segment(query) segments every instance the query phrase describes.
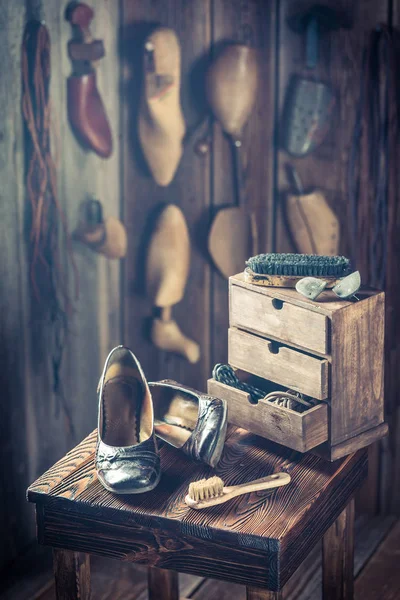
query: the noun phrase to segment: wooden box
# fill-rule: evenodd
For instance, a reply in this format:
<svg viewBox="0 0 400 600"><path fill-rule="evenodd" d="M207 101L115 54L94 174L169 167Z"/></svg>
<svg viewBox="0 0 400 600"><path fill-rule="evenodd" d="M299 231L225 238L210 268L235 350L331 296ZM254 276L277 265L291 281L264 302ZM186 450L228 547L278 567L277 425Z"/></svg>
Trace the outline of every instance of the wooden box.
<svg viewBox="0 0 400 600"><path fill-rule="evenodd" d="M384 436L388 432L384 418L383 378L384 352L384 293L366 288L358 293L359 301L340 300L330 291L323 292L316 303L304 298L293 289L261 287L246 283L241 274L230 278L230 325L228 343L228 362L234 368L257 376L274 383L278 389L291 388L319 401L318 405L302 414L263 400L256 405L250 403L248 394L209 379L208 392L228 400L228 420L257 434L303 452L312 449L331 460L335 460Z"/></svg>

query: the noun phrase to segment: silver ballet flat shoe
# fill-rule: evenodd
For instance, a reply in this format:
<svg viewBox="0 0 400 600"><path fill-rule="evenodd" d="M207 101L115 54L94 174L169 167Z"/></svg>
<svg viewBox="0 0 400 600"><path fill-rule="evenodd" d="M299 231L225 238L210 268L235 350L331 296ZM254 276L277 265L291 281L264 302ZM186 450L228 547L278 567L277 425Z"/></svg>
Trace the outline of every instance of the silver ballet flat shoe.
<svg viewBox="0 0 400 600"><path fill-rule="evenodd" d="M119 346L111 351L106 361L103 373L99 383L98 394L99 404L98 441L95 456L95 464L99 481L108 491L118 494L136 494L150 491L156 487L161 477L160 461L155 437L154 424L153 404L150 390L139 362L133 353L127 348Z"/></svg>
<svg viewBox="0 0 400 600"><path fill-rule="evenodd" d="M217 465L221 457L225 440L227 427L227 405L225 400L207 395L170 380L149 383L153 398L155 417L155 430L157 437L182 451L193 460L203 462L213 467Z"/></svg>

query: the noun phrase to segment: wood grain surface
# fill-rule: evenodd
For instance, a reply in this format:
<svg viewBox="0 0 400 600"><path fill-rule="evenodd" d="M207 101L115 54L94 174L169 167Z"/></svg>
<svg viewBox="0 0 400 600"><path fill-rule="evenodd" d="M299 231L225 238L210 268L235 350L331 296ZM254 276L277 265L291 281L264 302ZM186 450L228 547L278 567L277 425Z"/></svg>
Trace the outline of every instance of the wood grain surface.
<svg viewBox="0 0 400 600"><path fill-rule="evenodd" d="M377 467L374 472L376 480L380 476L381 487L379 497L382 508L389 513L400 515L400 405L398 392L400 385L400 371L398 367L400 359L399 312L397 308L399 303L400 283L398 264L398 256L399 252L397 244L398 234L398 220L394 214L389 214L389 221L392 225L392 239L388 241L391 248L389 252L385 292L386 298L385 356L385 406L390 429L390 438L386 440L376 449L377 459ZM393 28L398 32L400 25L400 7L398 2L388 2L390 12L389 17ZM397 210L400 203L397 202Z"/></svg>
<svg viewBox="0 0 400 600"><path fill-rule="evenodd" d="M400 524L398 521L388 535L359 576L355 585L355 596L356 600L374 600L377 598L383 598L386 600L395 600L400 597L400 584L398 558L400 543Z"/></svg>
<svg viewBox="0 0 400 600"><path fill-rule="evenodd" d="M324 600L353 600L354 596L354 517L355 507L353 498L344 510L325 534L323 538L323 596Z"/></svg>
<svg viewBox="0 0 400 600"><path fill-rule="evenodd" d="M210 371L210 281L210 267L203 250L207 233L207 219L210 208L210 155L199 157L194 150L195 143L204 133L203 129L192 136L184 146L183 155L173 180L168 187L158 186L151 176L144 160L137 134L138 112L143 80L143 50L146 37L158 25L171 28L176 32L182 49L181 82L181 100L187 130L191 132L205 111L204 89L203 85L205 65L209 59L211 6L210 0L195 0L189 3L182 0L155 0L155 2L123 0L121 4L121 59L122 64L121 143L123 155L123 209L130 242L123 270L123 300L124 324L123 341L137 353L148 380L171 378L198 388L202 386L206 376ZM149 326L152 314L152 301L148 298L144 283L145 261L150 233L162 207L168 203L179 205L185 215L191 239L191 255L188 281L183 300L174 307L173 317L188 337L201 345L201 361L194 366L175 354L159 350L151 343Z"/></svg>
<svg viewBox="0 0 400 600"><path fill-rule="evenodd" d="M229 282L231 286L237 286L268 297L273 298L280 299L284 302L288 302L294 306L305 308L310 311L323 315L331 316L335 312L353 304L353 302L346 300L340 300L329 290L322 292L315 302L301 295L293 288L281 288L257 285L245 281L243 273L240 273L229 278ZM363 299L377 292L369 288L360 290L359 297Z"/></svg>
<svg viewBox="0 0 400 600"><path fill-rule="evenodd" d="M257 50L259 58L259 84L254 107L248 120L242 131L241 159L242 165L243 205L255 214L258 227L259 243L258 251L265 251L272 248L273 222L271 216L274 180L274 159L273 155L274 135L274 119L269 117L274 113L274 84L276 76L276 63L273 50L276 39L276 0L243 0L239 2L230 0L222 0L211 4L212 10L210 23L212 40L211 57L215 55L226 42L246 43ZM211 162L211 217L219 209L233 204L234 195L231 146L218 123L214 123L212 129ZM226 280L216 271L212 269L210 282L211 328L211 368L217 363L223 363L227 361L228 299L228 288ZM210 369L205 378L209 377Z"/></svg>
<svg viewBox="0 0 400 600"><path fill-rule="evenodd" d="M389 429L387 423L381 423L381 424L340 443L335 445L325 444L314 451L320 455L320 456L329 460L336 460L356 451L358 449L363 448L368 446L369 460L371 456L371 449L373 449L374 443L386 437ZM369 513L371 517L374 513L374 509L369 511L360 511ZM373 451L373 456L376 454Z"/></svg>
<svg viewBox="0 0 400 600"><path fill-rule="evenodd" d="M228 333L228 362L233 367L242 370L286 387L300 392L313 398L322 400L328 397L329 373L329 365L328 361L301 352L280 344L231 327Z"/></svg>
<svg viewBox="0 0 400 600"><path fill-rule="evenodd" d="M271 194L266 195L266 190L272 190L271 163L272 154L266 148L273 149L273 119L261 119L260 115L273 112L274 59L269 47L274 38L275 24L274 20L275 0L245 2L197 0L188 3L184 0L138 0L134 2L123 0L121 13L122 111L121 143L123 156L123 211L130 241L124 268L123 284L124 342L137 351L148 379L172 378L198 388L203 387L215 362L227 362L228 285L211 263L207 248L207 238L212 219L219 207L233 205L231 148L218 123L210 127L209 110L205 95L205 74L212 58L225 41L242 41L258 50L260 62L260 84L254 108L243 131L242 147L244 195L259 221L262 249L269 241L270 220L268 216ZM137 115L142 83L142 58L144 37L157 25L170 27L177 33L182 49L182 104L188 132L181 161L175 177L167 188L158 187L148 172L137 140ZM201 360L196 366L190 365L180 357L158 350L149 342L148 322L152 310L143 285L143 270L148 234L160 207L168 203L176 203L183 211L188 223L192 245L190 272L184 298L174 309L174 317L179 324L185 324L184 333L201 345ZM207 153L199 155L196 151L197 144L207 137ZM196 125L206 116L206 122L196 130Z"/></svg>
<svg viewBox="0 0 400 600"><path fill-rule="evenodd" d="M90 558L88 554L63 550L53 550L53 561L55 580L56 596L57 600L90 600Z"/></svg>
<svg viewBox="0 0 400 600"><path fill-rule="evenodd" d="M246 590L246 600L282 600L282 592L271 592L270 591L252 587L248 586Z"/></svg>
<svg viewBox="0 0 400 600"><path fill-rule="evenodd" d="M289 302L285 302L257 291L261 288L253 285L250 290L234 284L234 280L230 280L230 308L229 323L231 327L236 327L268 336L272 336L288 343L293 343L318 353L326 354L329 352L328 323L327 317Z"/></svg>
<svg viewBox="0 0 400 600"><path fill-rule="evenodd" d="M73 243L74 256L80 275L80 296L69 319L69 335L64 350L61 376L65 399L72 417L73 431L69 429L63 408L63 401L53 392L53 374L49 350L50 329L34 318L27 252L27 226L28 202L25 186L25 148L21 96L21 46L25 24L31 19L44 20L51 39L51 80L50 85L52 152L57 167L58 198L72 232L77 225L81 203L91 194L102 202L105 216L119 216L120 200L119 173L120 158L118 142L111 158L105 162L80 148L68 125L66 98L66 79L72 70L66 49L72 31L64 17L65 3L48 0L0 0L0 19L2 66L0 76L0 96L2 111L0 130L1 227L0 244L1 256L0 337L4 407L1 429L1 452L4 457L3 476L9 492L0 499L1 516L0 564L5 568L35 537L34 514L23 505L26 486L88 433L96 424L97 406L95 392L102 362L110 348L120 341L119 282L119 262L111 262L79 243ZM92 30L96 38L103 39L106 53L97 74L97 81L108 115L116 143L119 129L118 3L105 0L94 0L89 3L95 12ZM74 298L74 290L70 284L70 295Z"/></svg>
<svg viewBox="0 0 400 600"><path fill-rule="evenodd" d="M2 566L13 559L24 546L27 538L33 538L35 530L33 516L24 503L24 489L29 480L37 476L31 472L34 460L29 453L35 449L28 442L28 424L25 416L32 407L32 396L27 373L28 356L26 344L29 318L27 303L27 269L25 253L20 241L24 231L23 211L25 203L25 194L23 181L24 157L23 126L21 112L21 45L24 25L25 1L19 0L12 3L2 0L0 4L0 43L2 58L2 67L0 71L0 99L2 110L0 141L0 178L1 182L0 213L1 232L0 239L0 276L1 280L0 295L0 346L2 395L4 399L1 419L2 487L9 492L0 496L0 529L2 533L0 544L0 562Z"/></svg>
<svg viewBox="0 0 400 600"><path fill-rule="evenodd" d="M186 506L184 499L190 481L209 476L213 471L209 467L192 463L177 451L165 445L161 448L162 480L158 487L148 494L132 496L115 496L103 489L96 477L93 461L87 457L88 445L92 444L92 458L96 449L93 434L70 454L70 465L57 465L30 487L28 494L30 500L37 503L38 519L38 534L40 542L55 547L103 555L198 575L224 579L229 564L231 581L278 590L302 561L304 554L323 534L342 510L366 474L366 454L362 451L334 463L328 463L314 456L299 454L250 434L244 430L230 427L223 457L215 472L228 485L242 483L274 472L285 471L291 475L293 483L268 493L258 493L239 497L221 506L205 511L193 511Z"/></svg>
<svg viewBox="0 0 400 600"><path fill-rule="evenodd" d="M91 556L91 583L93 600L147 600L147 567L122 561L117 561L98 556ZM50 548L40 547L42 559L35 558L34 564L19 563L19 575L13 586L4 581L6 592L0 592L0 600L55 600L54 579L52 575L50 561L46 560L52 556ZM354 568L355 585L357 589L357 579L363 571L381 543L388 543L388 534L396 525L396 518L379 516L369 520L364 516L357 519L355 525L355 561ZM317 543L313 550L307 556L300 567L284 587L284 600L321 600L322 593L321 544ZM180 574L179 579L180 594L182 598L190 598L197 600L246 600L246 587L227 581L200 578L192 575ZM380 571L379 562L371 561L374 566L372 570L377 575ZM388 560L394 569L396 565L396 553ZM398 584L395 575L390 580L390 586ZM376 600L375 596L365 595L368 600ZM375 592L371 586L371 593Z"/></svg>
<svg viewBox="0 0 400 600"><path fill-rule="evenodd" d="M230 278L230 298L229 363L239 369L296 390L318 399L326 399L329 405L329 441L318 450L321 455L333 460L379 440L387 434L388 429L384 419L384 365L385 293L366 288L361 291L358 302L340 301L329 291L323 293L322 298L315 302L303 298L294 290L263 287L248 284L240 274ZM298 351L307 348L312 352L313 356ZM328 352L325 360L321 360L321 351ZM277 440L272 427L271 439ZM376 487L376 470L373 479ZM271 334L271 340L265 338Z"/></svg>
<svg viewBox="0 0 400 600"><path fill-rule="evenodd" d="M295 572L286 585L284 590L285 594L285 600L322 600L322 544L318 543L305 559L299 569ZM357 519L355 523L355 545L354 578L359 577L365 566L371 558L379 545L386 536L396 520L391 517L378 516L371 519L363 515Z"/></svg>
<svg viewBox="0 0 400 600"><path fill-rule="evenodd" d="M331 412L331 420L330 439L333 446L381 424L384 419L384 294L382 293L335 313L332 318Z"/></svg>
<svg viewBox="0 0 400 600"><path fill-rule="evenodd" d="M97 556L90 556L91 578L91 600L148 600L148 568L138 565ZM1 600L55 600L54 576L48 571L46 584L39 587L33 593L31 589L24 588L18 593L12 594L0 595ZM179 579L180 600L184 600L188 598L193 598L193 592L203 583L203 579L192 575L180 574Z"/></svg>
<svg viewBox="0 0 400 600"><path fill-rule="evenodd" d="M148 572L148 600L158 600L162 597L162 600L179 600L179 586L178 573L174 571L149 567Z"/></svg>
<svg viewBox="0 0 400 600"><path fill-rule="evenodd" d="M319 4L343 10L352 20L352 27L325 34L320 39L319 63L312 76L329 84L338 98L337 108L333 115L330 133L317 151L304 158L291 158L280 148L276 153L277 184L275 196L278 208L277 251L282 252L294 251L294 247L285 225L284 210L286 193L294 193L286 177L285 163L289 162L296 167L306 192L321 188L340 221L341 239L339 254L349 255L352 241L350 222L351 210L348 191L349 179L349 161L359 98L363 51L371 31L380 23L391 23L395 28L400 23L398 2L369 0L332 2L332 0L322 0ZM376 458L372 460L368 483L363 491L363 502L359 503L361 509L367 506L372 513L377 511L379 505L388 512L398 511L400 504L400 471L398 467L400 442L400 412L398 408L399 371L397 367L399 359L398 327L386 325L386 385L385 400L392 433L390 437L369 451L375 453ZM305 49L304 38L293 31L288 25L287 18L299 10L299 3L294 0L280 0L279 5L278 29L279 33L278 67L279 77L277 86L278 104L276 119L276 136L280 139L283 129L282 113L289 79L294 74L307 75L304 65ZM396 323L398 311L394 308L398 294L398 276L397 259L394 254L389 260L391 273L389 278L387 310L391 312L388 322ZM372 469L372 462L377 466Z"/></svg>

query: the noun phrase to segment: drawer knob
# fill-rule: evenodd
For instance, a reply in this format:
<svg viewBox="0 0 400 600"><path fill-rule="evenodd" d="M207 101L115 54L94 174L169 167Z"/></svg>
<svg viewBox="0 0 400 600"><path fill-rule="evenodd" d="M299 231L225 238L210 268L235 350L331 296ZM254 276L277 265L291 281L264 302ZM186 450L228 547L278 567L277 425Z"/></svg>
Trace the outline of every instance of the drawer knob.
<svg viewBox="0 0 400 600"><path fill-rule="evenodd" d="M273 354L277 354L279 353L280 345L278 342L274 341L270 341L268 345L269 352Z"/></svg>
<svg viewBox="0 0 400 600"><path fill-rule="evenodd" d="M274 298L273 300L272 298L272 306L277 310L281 310L284 302L282 300Z"/></svg>

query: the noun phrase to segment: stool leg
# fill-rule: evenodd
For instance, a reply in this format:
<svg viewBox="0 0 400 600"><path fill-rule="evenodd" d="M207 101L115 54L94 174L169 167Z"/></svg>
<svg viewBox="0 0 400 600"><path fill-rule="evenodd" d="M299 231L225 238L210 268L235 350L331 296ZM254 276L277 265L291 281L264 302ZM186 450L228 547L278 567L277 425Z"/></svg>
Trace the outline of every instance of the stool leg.
<svg viewBox="0 0 400 600"><path fill-rule="evenodd" d="M352 499L348 505L335 522L326 533L323 539L323 600L352 600L354 596L354 499Z"/></svg>
<svg viewBox="0 0 400 600"><path fill-rule="evenodd" d="M150 567L148 569L148 600L179 600L179 581L178 572L174 571Z"/></svg>
<svg viewBox="0 0 400 600"><path fill-rule="evenodd" d="M53 550L53 561L55 580L56 596L57 600L90 600L90 556L87 554L63 550Z"/></svg>
<svg viewBox="0 0 400 600"><path fill-rule="evenodd" d="M250 587L248 586L246 587L247 597L246 595L247 600L282 600L282 591L277 592L273 592L263 589Z"/></svg>

